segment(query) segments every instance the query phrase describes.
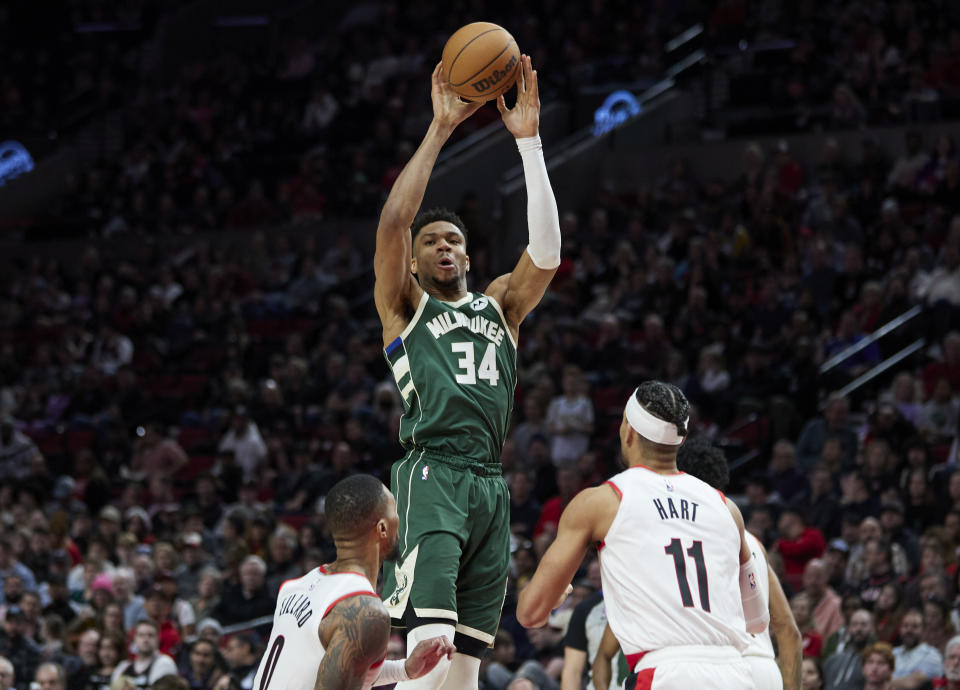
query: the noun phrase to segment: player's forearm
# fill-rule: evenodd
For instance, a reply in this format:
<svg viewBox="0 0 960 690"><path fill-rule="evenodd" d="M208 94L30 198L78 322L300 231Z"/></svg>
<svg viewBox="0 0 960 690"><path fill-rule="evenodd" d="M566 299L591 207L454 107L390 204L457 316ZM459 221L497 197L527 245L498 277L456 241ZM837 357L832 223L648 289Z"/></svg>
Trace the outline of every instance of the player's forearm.
<svg viewBox="0 0 960 690"><path fill-rule="evenodd" d="M611 660L599 652L593 662L592 673L593 687L597 690L605 690L610 687L611 679Z"/></svg>
<svg viewBox="0 0 960 690"><path fill-rule="evenodd" d="M452 132L454 128L433 121L417 150L404 167L394 184L382 210L380 227L398 228L406 231L412 223L420 207L432 170L440 151Z"/></svg>
<svg viewBox="0 0 960 690"><path fill-rule="evenodd" d="M528 201L527 207L529 239L527 251L537 268L548 270L557 268L560 263L560 250L561 240L558 209L555 198L549 179L539 136L516 139L523 165Z"/></svg>
<svg viewBox="0 0 960 690"><path fill-rule="evenodd" d="M802 639L799 632L794 625L791 630L773 630L778 646L778 654L777 663L783 679L784 690L800 690L801 685Z"/></svg>

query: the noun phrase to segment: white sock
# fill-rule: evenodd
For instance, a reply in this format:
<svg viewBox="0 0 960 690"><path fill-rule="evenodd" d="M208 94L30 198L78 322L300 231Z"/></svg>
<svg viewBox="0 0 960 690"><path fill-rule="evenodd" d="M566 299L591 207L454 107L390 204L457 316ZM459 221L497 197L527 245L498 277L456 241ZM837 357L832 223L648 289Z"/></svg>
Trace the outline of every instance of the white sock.
<svg viewBox="0 0 960 690"><path fill-rule="evenodd" d="M443 684L451 667L451 660L443 658L431 672L420 678L401 682L396 685L396 690L439 690ZM456 630L454 624L431 623L416 627L407 634L407 654L409 655L420 641L439 636L445 636L452 644Z"/></svg>
<svg viewBox="0 0 960 690"><path fill-rule="evenodd" d="M478 690L479 684L480 659L475 657L460 653L455 653L452 659L450 668L445 681L441 690Z"/></svg>

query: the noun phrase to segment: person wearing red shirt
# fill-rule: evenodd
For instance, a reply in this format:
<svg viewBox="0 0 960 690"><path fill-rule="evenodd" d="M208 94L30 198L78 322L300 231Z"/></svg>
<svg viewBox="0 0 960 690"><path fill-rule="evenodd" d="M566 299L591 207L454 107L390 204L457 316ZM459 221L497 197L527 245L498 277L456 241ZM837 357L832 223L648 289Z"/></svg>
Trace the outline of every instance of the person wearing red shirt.
<svg viewBox="0 0 960 690"><path fill-rule="evenodd" d="M155 622L158 628L158 652L175 657L180 647L182 640L181 636L176 626L170 619L170 614L173 602L160 585L154 585L144 602L144 611L149 619ZM136 627L128 635L133 640Z"/></svg>
<svg viewBox="0 0 960 690"><path fill-rule="evenodd" d="M819 529L807 526L803 516L799 511L788 507L781 515L778 525L780 537L773 546L780 553L783 561L784 569L784 578L793 590L797 591L802 588L803 572L806 565L810 560L823 555L826 547L826 541Z"/></svg>
<svg viewBox="0 0 960 690"><path fill-rule="evenodd" d="M538 522L534 531L534 540L538 540L546 533L551 541L557 530L561 514L568 503L582 489L580 473L575 463L559 466L556 471L556 481L559 494L547 500L544 504Z"/></svg>

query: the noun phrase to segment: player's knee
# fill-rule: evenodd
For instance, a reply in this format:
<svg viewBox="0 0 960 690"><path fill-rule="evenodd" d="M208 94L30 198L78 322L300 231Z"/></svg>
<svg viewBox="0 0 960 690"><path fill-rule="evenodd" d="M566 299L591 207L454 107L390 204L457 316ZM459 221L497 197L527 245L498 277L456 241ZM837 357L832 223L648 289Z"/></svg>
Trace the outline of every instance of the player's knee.
<svg viewBox="0 0 960 690"><path fill-rule="evenodd" d="M416 679L402 682L396 685L396 690L438 690L444 685L451 667L451 660L444 658L428 674ZM419 642L439 636L447 637L452 643L455 636L455 628L453 624L431 623L415 627L407 634L407 654L410 654Z"/></svg>
<svg viewBox="0 0 960 690"><path fill-rule="evenodd" d="M441 690L479 690L479 680L480 658L463 654L457 652L450 663L450 668Z"/></svg>

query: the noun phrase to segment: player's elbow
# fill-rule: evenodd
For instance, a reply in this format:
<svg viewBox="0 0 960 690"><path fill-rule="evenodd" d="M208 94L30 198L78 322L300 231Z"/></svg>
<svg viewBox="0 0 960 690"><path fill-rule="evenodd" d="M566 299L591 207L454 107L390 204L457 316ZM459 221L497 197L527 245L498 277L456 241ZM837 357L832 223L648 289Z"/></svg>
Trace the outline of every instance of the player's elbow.
<svg viewBox="0 0 960 690"><path fill-rule="evenodd" d="M522 591L517 605L516 616L518 622L525 628L536 628L544 625L549 614L539 611L536 602L531 601L531 597L525 597Z"/></svg>

